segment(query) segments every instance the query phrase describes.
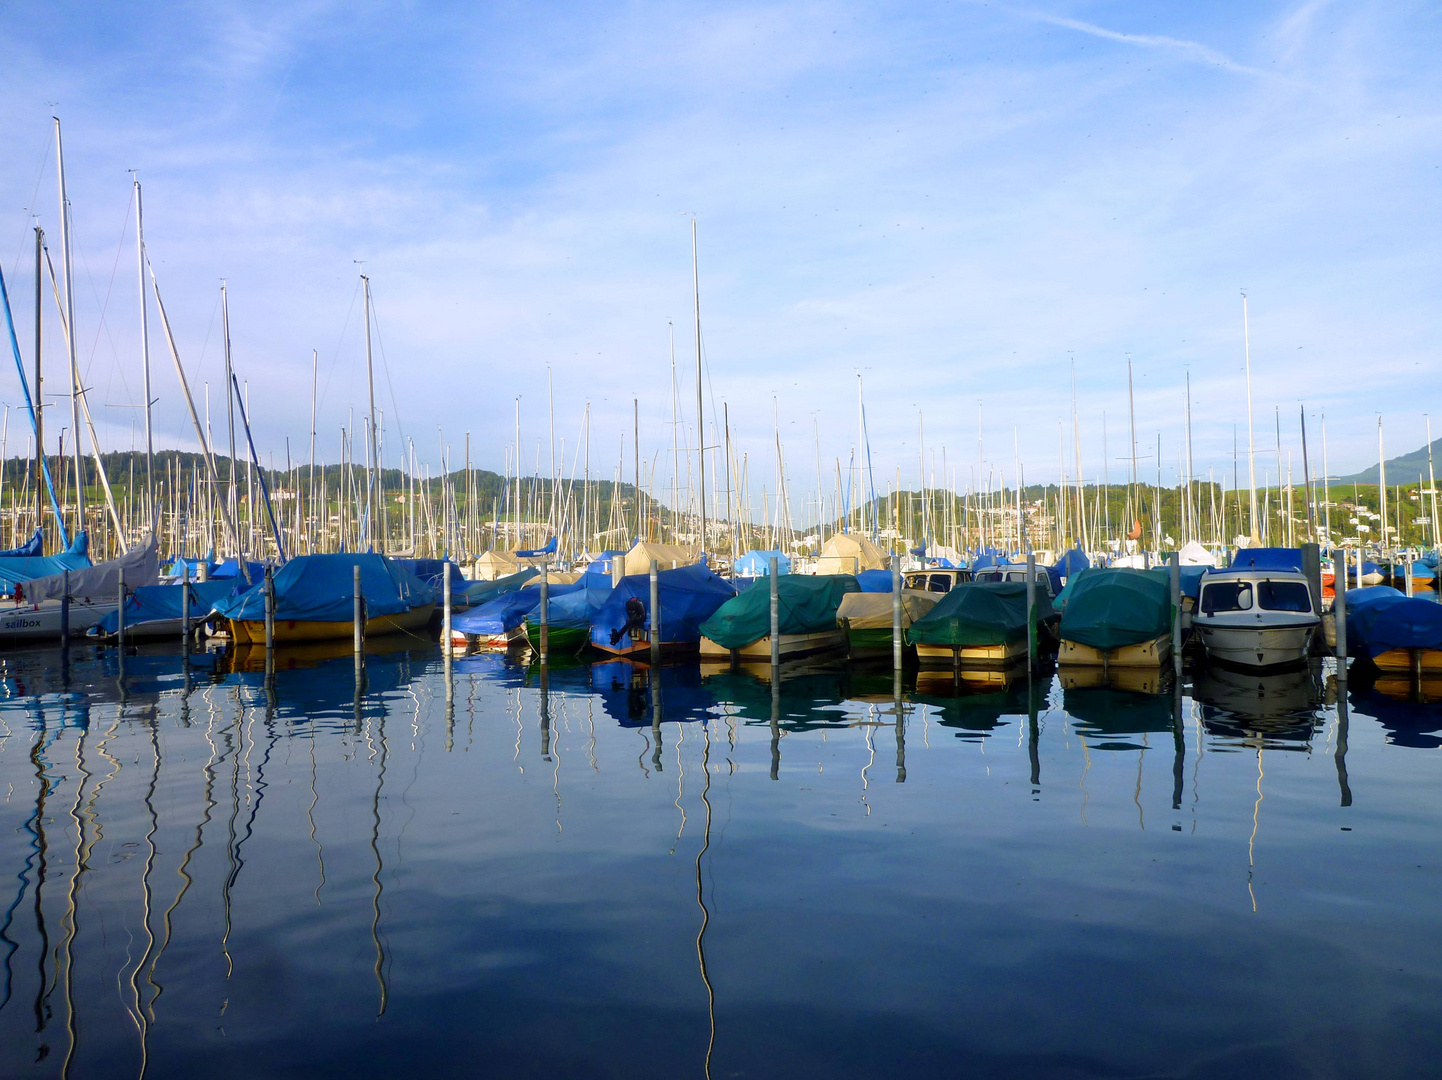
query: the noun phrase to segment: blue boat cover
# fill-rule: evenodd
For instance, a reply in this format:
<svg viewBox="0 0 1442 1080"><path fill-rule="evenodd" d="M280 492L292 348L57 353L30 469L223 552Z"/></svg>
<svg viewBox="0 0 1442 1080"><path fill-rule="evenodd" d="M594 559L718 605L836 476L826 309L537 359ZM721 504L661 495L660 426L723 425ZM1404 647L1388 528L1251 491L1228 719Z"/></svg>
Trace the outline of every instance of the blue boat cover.
<svg viewBox="0 0 1442 1080"><path fill-rule="evenodd" d="M890 593L892 589L892 571L885 569L873 569L862 571L855 576L861 592L878 593Z"/></svg>
<svg viewBox="0 0 1442 1080"><path fill-rule="evenodd" d="M763 577L769 574L770 558L775 557L778 561L778 571L783 574L791 572L791 559L782 552L775 550L752 550L737 558L733 564L733 575L740 577Z"/></svg>
<svg viewBox="0 0 1442 1080"><path fill-rule="evenodd" d="M736 593L734 587L703 564L658 571L658 585L661 614L661 643L699 643L701 635L700 626ZM627 623L625 608L627 600L637 597L646 608L650 628L650 593L649 574L626 576L610 594L592 620L591 643L610 647L610 634ZM789 576L778 576L780 581L789 580Z"/></svg>
<svg viewBox="0 0 1442 1080"><path fill-rule="evenodd" d="M282 621L349 622L353 619L353 569L358 566L361 572L361 587L368 618L405 613L413 608L437 602L437 590L385 556L371 553L302 555L292 559L274 573L275 617ZM229 619L239 621L264 620L263 570L251 588L217 601L215 611Z"/></svg>
<svg viewBox="0 0 1442 1080"><path fill-rule="evenodd" d="M214 577L215 564L208 559L189 559L178 556L170 563L161 568L161 574L165 577L172 577L180 581L185 575L188 566L189 571L189 581L194 582L199 580L200 567L205 566L207 570L207 577Z"/></svg>
<svg viewBox="0 0 1442 1080"><path fill-rule="evenodd" d="M28 542L16 548L0 551L0 558L30 558L41 556L43 552L43 529L37 528Z"/></svg>
<svg viewBox="0 0 1442 1080"><path fill-rule="evenodd" d="M1089 558L1082 549L1078 547L1064 553L1059 561L1047 569L1054 595L1061 592L1067 579L1092 565Z"/></svg>
<svg viewBox="0 0 1442 1080"><path fill-rule="evenodd" d="M594 555L584 570L584 575L603 575L608 577L612 574L613 558L619 555L624 556L625 552L613 549L608 549Z"/></svg>
<svg viewBox="0 0 1442 1080"><path fill-rule="evenodd" d="M1373 657L1394 649L1442 649L1442 605L1434 600L1407 597L1391 586L1378 586L1346 590L1348 650L1354 655Z"/></svg>
<svg viewBox="0 0 1442 1080"><path fill-rule="evenodd" d="M138 586L127 599L125 614L127 627L153 621L181 619L182 584ZM216 602L230 595L234 588L233 581L190 582L190 611L192 620L198 622L210 614ZM118 615L113 610L98 623L99 632L103 635L114 634L118 627Z"/></svg>
<svg viewBox="0 0 1442 1080"><path fill-rule="evenodd" d="M1010 561L1003 550L995 547L987 547L979 550L976 557L972 562L973 571L993 566L1008 565Z"/></svg>
<svg viewBox="0 0 1442 1080"><path fill-rule="evenodd" d="M583 574L579 589L558 596L551 592L548 602L548 623L551 628L589 628L593 619L612 591L612 585L608 576ZM538 628L540 609L538 604L526 617L527 623Z"/></svg>
<svg viewBox="0 0 1442 1080"><path fill-rule="evenodd" d="M443 589L442 575L448 564L452 587L453 595L465 589L468 583L462 574L459 566L454 560L399 558L391 557L392 562L405 567L416 576L439 591Z"/></svg>
<svg viewBox="0 0 1442 1080"><path fill-rule="evenodd" d="M78 533L66 551L53 556L32 555L28 556L0 556L0 590L12 594L17 583L90 567L92 563L88 555L88 535L83 531Z"/></svg>
<svg viewBox="0 0 1442 1080"><path fill-rule="evenodd" d="M1242 548L1237 551L1231 565L1231 569L1247 569L1303 572L1301 549L1283 548Z"/></svg>
<svg viewBox="0 0 1442 1080"><path fill-rule="evenodd" d="M1179 570L1181 595L1195 600L1199 598L1199 592L1202 577L1209 568L1205 566L1189 565L1181 565ZM1170 567L1165 565L1150 568L1147 572L1160 576L1170 584Z"/></svg>
<svg viewBox="0 0 1442 1080"><path fill-rule="evenodd" d="M235 559L227 559L213 566L210 572L210 577L220 579L234 579L242 577L239 561ZM252 583L260 581L264 576L264 564L248 560L246 565L249 572ZM306 558L315 558L320 556L306 556Z"/></svg>
<svg viewBox="0 0 1442 1080"><path fill-rule="evenodd" d="M452 629L468 634L492 636L508 633L521 626L526 616L540 604L540 587L528 587L511 591L495 597L465 612L453 616ZM553 599L581 590L583 586L579 583L550 585L548 594Z"/></svg>
<svg viewBox="0 0 1442 1080"><path fill-rule="evenodd" d="M499 596L518 590L532 579L539 576L539 571L533 568L527 568L516 573L488 581L474 581L466 583L461 597L457 598L453 592L453 604L463 603L473 608Z"/></svg>

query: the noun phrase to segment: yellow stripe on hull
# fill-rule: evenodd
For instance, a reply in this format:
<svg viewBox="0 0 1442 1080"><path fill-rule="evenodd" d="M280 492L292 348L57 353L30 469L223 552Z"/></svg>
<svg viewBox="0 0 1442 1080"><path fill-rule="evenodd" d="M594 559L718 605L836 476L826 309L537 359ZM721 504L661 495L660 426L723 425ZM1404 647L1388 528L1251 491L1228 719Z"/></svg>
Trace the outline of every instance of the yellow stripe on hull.
<svg viewBox="0 0 1442 1080"><path fill-rule="evenodd" d="M274 626L274 639L277 644L296 642L333 640L353 637L353 625L352 621L303 621L276 619ZM364 632L368 637L423 629L431 619L436 605L429 604L396 614L372 617L366 621ZM228 621L236 644L265 644L265 624L263 620Z"/></svg>

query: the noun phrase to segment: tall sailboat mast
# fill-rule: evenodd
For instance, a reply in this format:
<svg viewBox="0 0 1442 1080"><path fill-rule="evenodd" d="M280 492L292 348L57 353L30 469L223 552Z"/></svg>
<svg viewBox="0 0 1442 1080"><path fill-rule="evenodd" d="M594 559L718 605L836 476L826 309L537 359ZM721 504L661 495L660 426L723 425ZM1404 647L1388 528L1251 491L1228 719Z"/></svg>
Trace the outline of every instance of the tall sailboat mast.
<svg viewBox="0 0 1442 1080"><path fill-rule="evenodd" d="M154 451L153 446L151 369L148 345L148 303L145 276L145 254L143 232L143 209L141 185L137 177L134 182L137 220L137 256L140 309L141 352L143 369L144 409L146 448L147 519L152 533L157 528L157 510L154 481Z"/></svg>
<svg viewBox="0 0 1442 1080"><path fill-rule="evenodd" d="M35 494L36 529L42 528L43 516L43 492L45 488L45 473L42 383L42 294L43 230L37 225L35 229L35 390L33 411L35 423L36 451Z"/></svg>
<svg viewBox="0 0 1442 1080"><path fill-rule="evenodd" d="M370 542L374 534L374 490L376 474L376 454L378 442L373 373L371 322L371 299L368 276L363 274L361 278L363 285L365 325L366 360L368 390L370 437L368 443L368 465L366 495L366 540Z"/></svg>
<svg viewBox="0 0 1442 1080"><path fill-rule="evenodd" d="M700 528L699 549L704 552L707 538L705 484L705 445L702 382L702 346L699 304L699 273L698 269L696 220L693 216L692 225L693 257L693 290L695 305L697 419L698 437L698 485Z"/></svg>
<svg viewBox="0 0 1442 1080"><path fill-rule="evenodd" d="M1424 414L1426 426L1429 484L1431 496L1431 522L1432 526L1434 550L1442 551L1442 525L1438 518L1438 504L1433 460L1432 441L1430 433L1430 417Z"/></svg>
<svg viewBox="0 0 1442 1080"><path fill-rule="evenodd" d="M1254 545L1259 542L1256 496L1255 460L1251 374L1250 363L1248 306L1246 293L1242 293L1244 316L1244 347L1246 378L1248 425L1249 443L1249 508L1250 542Z"/></svg>
<svg viewBox="0 0 1442 1080"><path fill-rule="evenodd" d="M76 351L76 330L74 318L72 249L69 205L65 179L61 125L58 117L54 117L57 155L57 172L62 234L65 307L65 321L68 328L67 343L71 375L71 391L72 431L74 435L74 473L76 485L76 533L84 529L84 504L83 461L80 449L80 437L78 366Z"/></svg>
<svg viewBox="0 0 1442 1080"><path fill-rule="evenodd" d="M230 518L237 523L234 535L237 545L236 557L243 562L244 552L238 527L238 486L236 463L232 359L228 317L228 296L226 284L223 280L221 290L223 349L225 367L228 439L228 488L226 496Z"/></svg>

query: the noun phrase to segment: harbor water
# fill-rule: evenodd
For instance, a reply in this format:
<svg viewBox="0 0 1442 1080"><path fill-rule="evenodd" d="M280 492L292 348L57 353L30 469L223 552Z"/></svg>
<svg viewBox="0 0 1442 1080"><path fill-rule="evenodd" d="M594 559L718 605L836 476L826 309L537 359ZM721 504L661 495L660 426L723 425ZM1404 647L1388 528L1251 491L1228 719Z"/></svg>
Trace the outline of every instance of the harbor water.
<svg viewBox="0 0 1442 1080"><path fill-rule="evenodd" d="M627 663L531 665L487 655L445 664L436 649L390 652L374 642L359 693L349 652L282 652L272 683L255 655L195 654L149 645L124 657L92 647L4 654L0 707L0 1077L478 1076L615 1077L1331 1077L1436 1075L1442 1055L1442 708L1355 677L1339 697L1330 661L1269 679L1195 670L1182 679L1076 680L1051 674L1007 686L957 686L949 672L904 678L817 665L771 685L768 672L666 667L657 685Z"/></svg>

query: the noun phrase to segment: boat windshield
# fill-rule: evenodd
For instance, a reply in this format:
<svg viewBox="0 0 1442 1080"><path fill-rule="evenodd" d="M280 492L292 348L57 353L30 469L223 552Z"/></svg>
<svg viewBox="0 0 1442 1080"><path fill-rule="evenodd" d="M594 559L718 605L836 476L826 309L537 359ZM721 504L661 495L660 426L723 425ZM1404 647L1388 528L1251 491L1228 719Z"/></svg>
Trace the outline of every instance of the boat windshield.
<svg viewBox="0 0 1442 1080"><path fill-rule="evenodd" d="M1252 584L1247 581L1224 581L1207 584L1202 593L1202 610L1204 614L1211 614L1249 610L1253 607Z"/></svg>
<svg viewBox="0 0 1442 1080"><path fill-rule="evenodd" d="M1293 581L1262 581L1258 587L1258 599L1261 607L1266 610L1305 613L1311 612L1312 608L1309 588L1305 583Z"/></svg>
<svg viewBox="0 0 1442 1080"><path fill-rule="evenodd" d="M932 592L943 593L949 592L952 584L952 579L950 575L942 574L932 574L929 579L928 590Z"/></svg>

